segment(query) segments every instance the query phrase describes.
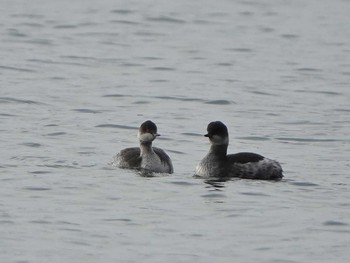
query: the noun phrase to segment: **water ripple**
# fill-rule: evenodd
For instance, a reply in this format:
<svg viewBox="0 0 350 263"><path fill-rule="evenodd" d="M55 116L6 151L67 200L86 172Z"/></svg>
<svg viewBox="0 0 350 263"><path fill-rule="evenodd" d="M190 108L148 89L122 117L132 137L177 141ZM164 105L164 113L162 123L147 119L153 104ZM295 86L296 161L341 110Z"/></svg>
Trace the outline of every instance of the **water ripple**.
<svg viewBox="0 0 350 263"><path fill-rule="evenodd" d="M49 133L45 135L47 136L59 136L67 134L66 132L53 132L55 133Z"/></svg>
<svg viewBox="0 0 350 263"><path fill-rule="evenodd" d="M170 67L153 67L150 69L160 71L173 71L177 69Z"/></svg>
<svg viewBox="0 0 350 263"><path fill-rule="evenodd" d="M139 128L137 127L128 126L124 125L112 124L101 124L94 127L101 128L110 128L125 129L136 130Z"/></svg>
<svg viewBox="0 0 350 263"><path fill-rule="evenodd" d="M41 144L37 143L28 142L26 143L22 143L22 145L29 147L37 148L43 146Z"/></svg>
<svg viewBox="0 0 350 263"><path fill-rule="evenodd" d="M230 49L225 49L229 51L241 52L246 53L253 52L253 49L247 48L228 48Z"/></svg>
<svg viewBox="0 0 350 263"><path fill-rule="evenodd" d="M109 22L113 23L125 25L139 25L140 23L138 22L126 20L112 20Z"/></svg>
<svg viewBox="0 0 350 263"><path fill-rule="evenodd" d="M52 222L44 220L31 220L33 221L29 221L29 223L38 224L52 224Z"/></svg>
<svg viewBox="0 0 350 263"><path fill-rule="evenodd" d="M119 94L108 94L106 95L101 96L104 97L114 97L118 98L123 97L131 97L129 95Z"/></svg>
<svg viewBox="0 0 350 263"><path fill-rule="evenodd" d="M246 140L261 141L266 141L271 139L266 137L252 136L248 136L246 137L238 137L236 138L242 140Z"/></svg>
<svg viewBox="0 0 350 263"><path fill-rule="evenodd" d="M48 174L52 172L49 171L33 171L29 173L33 174Z"/></svg>
<svg viewBox="0 0 350 263"><path fill-rule="evenodd" d="M155 98L165 100L169 100L184 101L194 102L193 101L203 102L204 100L196 98L182 97L178 97L162 96L154 96L156 97L152 97Z"/></svg>
<svg viewBox="0 0 350 263"><path fill-rule="evenodd" d="M203 137L203 134L195 133L186 132L184 133L180 133L183 135L188 136L199 137Z"/></svg>
<svg viewBox="0 0 350 263"><path fill-rule="evenodd" d="M305 67L303 68L298 68L297 71L304 72L320 72L323 70L315 68L309 68Z"/></svg>
<svg viewBox="0 0 350 263"><path fill-rule="evenodd" d="M231 104L232 102L222 100L212 101L207 101L202 99L190 97L186 97L166 96L145 96L135 95L115 94L106 94L108 95L104 95L101 97L120 98L122 97L139 98L160 99L163 100L171 100L185 102L198 102L212 104L218 104L220 105Z"/></svg>
<svg viewBox="0 0 350 263"><path fill-rule="evenodd" d="M318 184L307 182L290 182L290 184L297 186L305 186L310 187L319 186Z"/></svg>
<svg viewBox="0 0 350 263"><path fill-rule="evenodd" d="M226 195L218 193L211 193L207 194L201 195L202 197L209 198L226 198Z"/></svg>
<svg viewBox="0 0 350 263"><path fill-rule="evenodd" d="M192 186L196 184L190 182L184 181L173 181L169 183L171 184L183 186Z"/></svg>
<svg viewBox="0 0 350 263"><path fill-rule="evenodd" d="M182 24L187 22L184 20L174 18L167 16L161 16L157 17L148 17L146 20L153 22L160 22L169 23Z"/></svg>
<svg viewBox="0 0 350 263"><path fill-rule="evenodd" d="M23 190L38 191L43 191L52 190L51 188L45 187L23 187Z"/></svg>
<svg viewBox="0 0 350 263"><path fill-rule="evenodd" d="M205 102L205 104L220 105L228 105L233 104L233 102L226 100L211 100L213 101L209 101Z"/></svg>
<svg viewBox="0 0 350 263"><path fill-rule="evenodd" d="M89 109L72 109L72 111L74 111L82 113L93 113L91 114L101 113L101 111Z"/></svg>
<svg viewBox="0 0 350 263"><path fill-rule="evenodd" d="M300 142L334 142L349 141L345 139L326 139L308 138L300 138L282 137L278 137L277 140L285 141Z"/></svg>
<svg viewBox="0 0 350 263"><path fill-rule="evenodd" d="M348 225L347 223L336 221L331 220L324 222L323 225L328 226L348 226Z"/></svg>
<svg viewBox="0 0 350 263"><path fill-rule="evenodd" d="M240 194L244 195L255 196L268 196L270 195L262 193L254 192L241 192Z"/></svg>
<svg viewBox="0 0 350 263"><path fill-rule="evenodd" d="M33 73L37 72L37 71L30 69L17 67L5 66L0 66L0 69L11 70L23 72L28 72Z"/></svg>
<svg viewBox="0 0 350 263"><path fill-rule="evenodd" d="M9 97L0 97L0 103L12 103L29 104L43 104L43 103L30 100L26 100L13 98ZM1 65L0 67L1 69Z"/></svg>
<svg viewBox="0 0 350 263"><path fill-rule="evenodd" d="M125 15L129 14L134 13L134 11L127 9L113 9L115 10L111 10L111 13L121 14Z"/></svg>

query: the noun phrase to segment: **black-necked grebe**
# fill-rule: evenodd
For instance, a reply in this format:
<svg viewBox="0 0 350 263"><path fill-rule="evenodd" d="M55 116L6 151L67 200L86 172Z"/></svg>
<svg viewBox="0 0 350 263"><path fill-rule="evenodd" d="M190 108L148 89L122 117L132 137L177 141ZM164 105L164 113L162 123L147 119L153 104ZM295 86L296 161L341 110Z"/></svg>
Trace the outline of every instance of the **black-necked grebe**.
<svg viewBox="0 0 350 263"><path fill-rule="evenodd" d="M221 121L210 122L207 128L207 134L205 136L209 138L211 145L209 152L196 167L196 175L205 178L223 178L236 177L250 179L277 180L281 179L283 177L281 165L277 161L266 158L256 153L244 152L226 155L229 142L229 136L227 128Z"/></svg>
<svg viewBox="0 0 350 263"><path fill-rule="evenodd" d="M164 150L156 147L152 147L152 143L160 134L157 133L157 126L152 121L148 120L140 125L138 134L138 138L140 142L140 147L136 147L128 148L121 150L114 158L113 163L117 166L121 168L137 169L141 169L152 172L161 173L173 173L173 166L170 157L166 154Z"/></svg>

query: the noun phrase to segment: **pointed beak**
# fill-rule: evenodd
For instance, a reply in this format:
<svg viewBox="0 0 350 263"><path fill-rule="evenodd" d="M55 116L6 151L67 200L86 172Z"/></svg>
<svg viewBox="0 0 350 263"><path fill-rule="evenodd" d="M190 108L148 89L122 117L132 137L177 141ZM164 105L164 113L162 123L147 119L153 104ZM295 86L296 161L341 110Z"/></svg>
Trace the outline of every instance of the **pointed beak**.
<svg viewBox="0 0 350 263"><path fill-rule="evenodd" d="M209 132L208 134L205 134L204 137L210 137L210 136Z"/></svg>
<svg viewBox="0 0 350 263"><path fill-rule="evenodd" d="M160 134L156 133L152 134L156 137L161 136Z"/></svg>

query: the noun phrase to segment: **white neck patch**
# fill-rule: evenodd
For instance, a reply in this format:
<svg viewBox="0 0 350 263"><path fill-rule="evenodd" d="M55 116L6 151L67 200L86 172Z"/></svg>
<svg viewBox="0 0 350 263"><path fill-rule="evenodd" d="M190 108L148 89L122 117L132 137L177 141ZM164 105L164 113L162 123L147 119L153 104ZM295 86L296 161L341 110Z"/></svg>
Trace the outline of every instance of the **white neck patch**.
<svg viewBox="0 0 350 263"><path fill-rule="evenodd" d="M150 142L154 140L155 138L155 136L154 135L150 133L146 133L140 134L140 131L138 134L138 139L142 142Z"/></svg>

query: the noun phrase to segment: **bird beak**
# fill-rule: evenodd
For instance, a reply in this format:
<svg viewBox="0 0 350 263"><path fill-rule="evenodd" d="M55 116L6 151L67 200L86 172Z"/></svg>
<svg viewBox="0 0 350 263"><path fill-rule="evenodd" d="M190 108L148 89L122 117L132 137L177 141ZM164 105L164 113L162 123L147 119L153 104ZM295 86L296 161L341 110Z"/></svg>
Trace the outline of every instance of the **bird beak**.
<svg viewBox="0 0 350 263"><path fill-rule="evenodd" d="M203 135L206 137L210 137L209 133L207 134Z"/></svg>
<svg viewBox="0 0 350 263"><path fill-rule="evenodd" d="M156 133L152 135L156 136L154 137L162 136L160 134Z"/></svg>

